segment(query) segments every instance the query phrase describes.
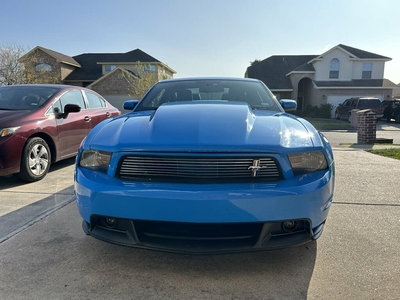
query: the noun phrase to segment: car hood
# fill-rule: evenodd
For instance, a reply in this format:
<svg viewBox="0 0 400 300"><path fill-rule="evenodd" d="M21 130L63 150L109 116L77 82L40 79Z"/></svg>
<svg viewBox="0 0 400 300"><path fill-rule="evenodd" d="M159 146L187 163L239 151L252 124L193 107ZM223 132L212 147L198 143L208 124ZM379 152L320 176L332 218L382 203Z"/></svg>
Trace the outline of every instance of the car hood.
<svg viewBox="0 0 400 300"><path fill-rule="evenodd" d="M15 121L19 120L29 114L31 112L28 110L1 110L0 108L0 126L1 128L10 126L14 126L15 125L10 125L11 123L9 122L15 123Z"/></svg>
<svg viewBox="0 0 400 300"><path fill-rule="evenodd" d="M246 103L238 102L206 102L190 103L183 102L166 104L159 107L156 111L134 112L103 122L93 130L87 139L87 143L94 149L113 151L143 151L150 150L175 151L179 150L198 151L210 151L218 149L222 151L242 151L246 149L256 151L280 151L284 148L306 148L313 147L319 136L313 128L304 124L304 120L285 113L265 110L253 110Z"/></svg>

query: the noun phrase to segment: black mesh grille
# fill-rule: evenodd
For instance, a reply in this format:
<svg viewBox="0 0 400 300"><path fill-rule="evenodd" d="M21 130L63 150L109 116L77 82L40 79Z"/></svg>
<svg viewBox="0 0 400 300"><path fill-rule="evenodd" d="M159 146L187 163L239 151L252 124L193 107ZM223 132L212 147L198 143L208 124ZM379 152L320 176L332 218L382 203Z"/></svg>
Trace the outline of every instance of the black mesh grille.
<svg viewBox="0 0 400 300"><path fill-rule="evenodd" d="M123 157L118 171L118 177L126 179L149 181L204 182L228 182L237 181L242 182L265 181L275 181L281 179L281 173L277 163L273 158L267 157L260 158L226 157L169 157L147 156L128 156ZM248 168L257 165L259 168L255 171Z"/></svg>

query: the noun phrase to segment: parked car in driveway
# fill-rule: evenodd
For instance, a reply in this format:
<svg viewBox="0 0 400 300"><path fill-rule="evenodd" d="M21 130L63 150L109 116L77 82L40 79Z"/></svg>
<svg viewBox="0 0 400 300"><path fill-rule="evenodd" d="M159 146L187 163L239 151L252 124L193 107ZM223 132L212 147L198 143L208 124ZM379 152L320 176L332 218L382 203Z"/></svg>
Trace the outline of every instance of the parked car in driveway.
<svg viewBox="0 0 400 300"><path fill-rule="evenodd" d="M0 176L15 174L22 180L29 182L38 181L45 177L49 170L51 163L76 155L80 144L83 139L95 125L106 119L119 115L120 111L108 103L103 97L91 90L75 86L59 85L47 85L34 84L30 85L16 85L0 87Z"/></svg>
<svg viewBox="0 0 400 300"><path fill-rule="evenodd" d="M356 109L362 110L365 109L370 109L377 114L377 119L383 118L383 109L382 104L379 98L367 97L356 97L345 100L342 104L338 105L335 111L335 119L345 119L351 122L351 110Z"/></svg>
<svg viewBox="0 0 400 300"><path fill-rule="evenodd" d="M76 203L83 221L83 229L85 233L101 240L126 246L183 253L218 253L269 250L303 244L318 238L321 234L333 199L334 183L334 159L329 141L307 121L284 112L297 109L294 100L278 100L260 80L244 78L185 78L163 81L154 85L140 101L128 101L123 106L134 111L100 123L92 130L83 142L78 154L75 172L75 187Z"/></svg>
<svg viewBox="0 0 400 300"><path fill-rule="evenodd" d="M392 99L390 100L386 100L382 101L382 105L384 109L383 116L382 118L389 122L394 119L394 120L396 123L400 123L400 99Z"/></svg>

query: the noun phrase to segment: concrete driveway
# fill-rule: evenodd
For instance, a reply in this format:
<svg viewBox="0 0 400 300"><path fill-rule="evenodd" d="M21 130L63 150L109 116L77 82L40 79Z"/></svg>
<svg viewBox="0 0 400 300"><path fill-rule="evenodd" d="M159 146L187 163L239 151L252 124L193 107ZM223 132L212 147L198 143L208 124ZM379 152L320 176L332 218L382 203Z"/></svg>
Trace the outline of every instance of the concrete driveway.
<svg viewBox="0 0 400 300"><path fill-rule="evenodd" d="M21 184L10 178L0 178L0 299L7 299L226 299L400 299L400 193L397 188L400 175L400 161L374 155L358 149L338 147L339 143L335 142L336 176L336 187L334 200L323 235L319 240L300 247L269 252L211 256L188 256L133 249L108 244L86 236L81 229L81 221L73 199L73 160L54 165L51 172L41 183ZM342 139L353 139L354 133L342 133ZM330 140L335 138L338 132L324 132Z"/></svg>

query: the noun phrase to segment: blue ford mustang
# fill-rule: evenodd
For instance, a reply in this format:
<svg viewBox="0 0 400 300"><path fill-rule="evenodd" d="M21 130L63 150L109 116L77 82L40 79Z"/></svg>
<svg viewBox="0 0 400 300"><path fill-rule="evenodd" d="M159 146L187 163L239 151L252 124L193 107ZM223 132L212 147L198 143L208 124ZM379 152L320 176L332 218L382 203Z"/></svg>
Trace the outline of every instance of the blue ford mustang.
<svg viewBox="0 0 400 300"><path fill-rule="evenodd" d="M310 123L285 112L297 108L293 100L278 101L262 82L254 79L224 78L191 78L161 81L153 86L140 101L128 101L123 105L132 112L104 121L95 127L82 143L77 158L75 177L76 202L83 221L83 229L85 233L101 240L122 245L157 250L201 254L268 250L302 244L318 238L321 234L332 202L334 187L334 159L330 144Z"/></svg>

